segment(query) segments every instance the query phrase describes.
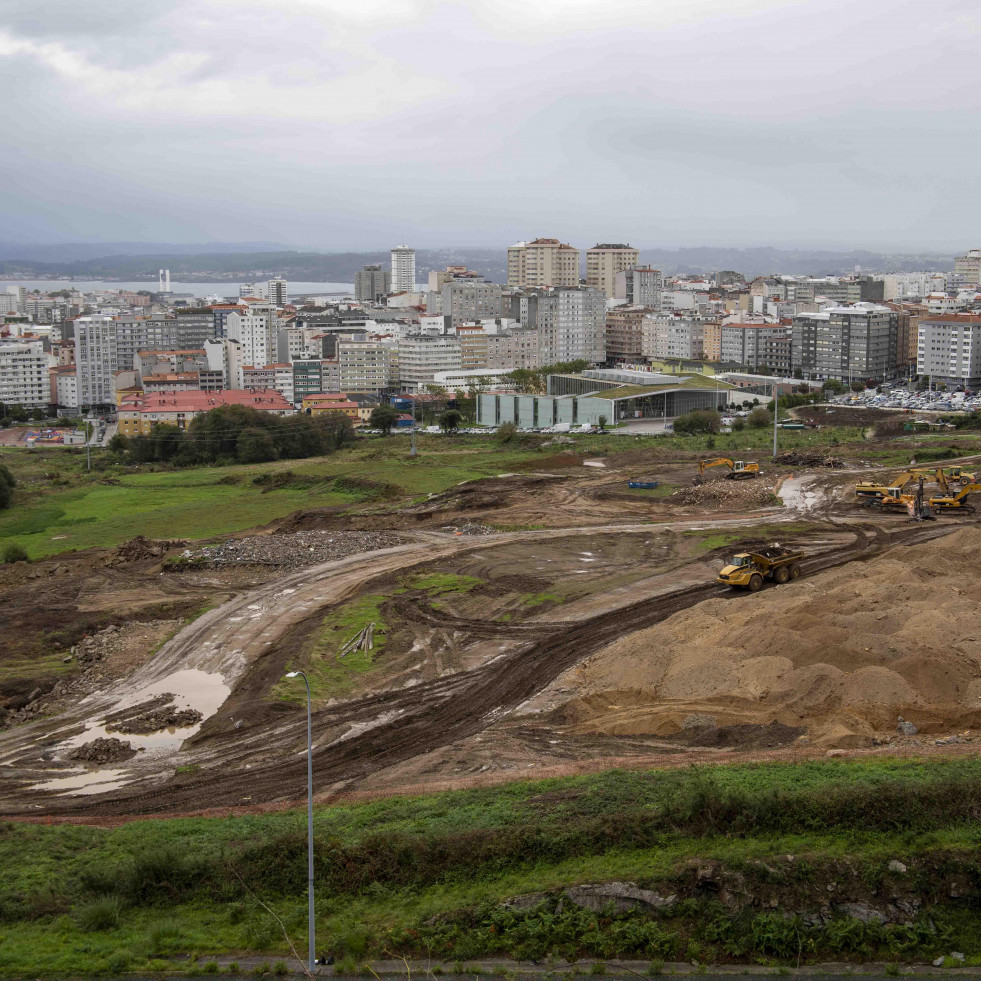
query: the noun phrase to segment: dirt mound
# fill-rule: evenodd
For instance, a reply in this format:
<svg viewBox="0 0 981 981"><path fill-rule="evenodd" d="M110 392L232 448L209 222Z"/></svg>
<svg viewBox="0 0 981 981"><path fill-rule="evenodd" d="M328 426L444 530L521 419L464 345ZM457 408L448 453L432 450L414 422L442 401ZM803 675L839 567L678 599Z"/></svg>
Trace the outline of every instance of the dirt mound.
<svg viewBox="0 0 981 981"><path fill-rule="evenodd" d="M134 707L120 711L106 717L105 724L106 731L128 734L148 734L169 728L183 728L195 725L203 719L202 713L193 709L179 709L173 705L174 694L166 693Z"/></svg>
<svg viewBox="0 0 981 981"><path fill-rule="evenodd" d="M104 738L100 737L78 747L69 754L68 758L74 761L96 764L100 766L112 763L124 761L136 755L138 751L130 743L122 741L116 738Z"/></svg>
<svg viewBox="0 0 981 981"><path fill-rule="evenodd" d="M142 536L138 536L112 550L105 560L105 565L111 567L136 562L146 561L162 557L171 549L186 546L186 542L182 540L152 540Z"/></svg>
<svg viewBox="0 0 981 981"><path fill-rule="evenodd" d="M739 594L707 602L608 646L557 683L580 693L556 711L555 719L588 734L670 736L683 730L685 719L695 712L710 715L720 733L727 727L780 725L795 729L806 728L811 742L824 746L859 746L895 736L899 715L913 722L922 733L934 735L981 725L981 582L975 576L977 550L981 548L981 529L967 528L932 543L892 550L862 565L851 564L755 595Z"/></svg>

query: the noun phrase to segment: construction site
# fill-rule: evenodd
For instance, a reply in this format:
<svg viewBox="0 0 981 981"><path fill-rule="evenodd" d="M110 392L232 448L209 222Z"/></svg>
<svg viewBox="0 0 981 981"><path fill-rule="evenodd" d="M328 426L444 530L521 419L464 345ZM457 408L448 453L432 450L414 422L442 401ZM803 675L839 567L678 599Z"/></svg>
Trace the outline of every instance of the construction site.
<svg viewBox="0 0 981 981"><path fill-rule="evenodd" d="M0 707L0 814L82 821L196 812L225 813L285 807L305 797L306 694L286 673L303 670L312 686L314 796L323 802L597 771L615 766L675 768L697 762L818 759L829 756L977 754L981 723L981 642L976 614L981 593L974 571L981 535L972 503L980 489L971 456L934 465L871 465L840 450L742 458L622 447L600 453L572 440L543 448L523 467L423 495L383 498L363 507L298 509L282 519L219 539L135 539L112 548L93 548L0 567L5 626Z"/></svg>

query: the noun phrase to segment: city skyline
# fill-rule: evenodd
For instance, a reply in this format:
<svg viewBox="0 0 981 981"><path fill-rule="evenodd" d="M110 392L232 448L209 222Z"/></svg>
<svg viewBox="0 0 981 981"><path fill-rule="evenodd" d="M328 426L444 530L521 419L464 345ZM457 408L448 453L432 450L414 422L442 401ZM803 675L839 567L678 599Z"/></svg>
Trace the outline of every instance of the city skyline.
<svg viewBox="0 0 981 981"><path fill-rule="evenodd" d="M406 241L421 249L464 240L478 246L510 245L540 231L583 245L618 239L638 245L784 246L958 251L975 237L978 180L973 164L979 106L973 61L981 17L965 0L898 4L872 0L858 9L838 1L742 0L738 8L713 0L685 4L540 4L520 12L510 0L447 6L419 0L371 0L353 7L335 2L200 2L48 4L42 19L33 4L12 0L0 33L0 90L23 124L10 127L0 148L0 213L6 238L37 242L140 240L187 242L284 238L299 248L367 250Z"/></svg>

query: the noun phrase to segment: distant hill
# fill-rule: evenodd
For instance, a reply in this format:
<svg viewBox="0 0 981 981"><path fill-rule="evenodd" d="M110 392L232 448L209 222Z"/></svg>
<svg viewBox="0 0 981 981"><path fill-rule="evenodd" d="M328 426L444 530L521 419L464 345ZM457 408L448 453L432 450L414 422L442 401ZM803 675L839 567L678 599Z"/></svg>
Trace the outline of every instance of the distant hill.
<svg viewBox="0 0 981 981"><path fill-rule="evenodd" d="M368 263L389 264L389 252L318 252L285 250L281 247L261 247L261 243L160 246L145 243L21 246L0 243L0 278L60 278L155 281L159 268L169 268L173 281L224 282L284 276L293 281L324 282L352 282L356 271ZM853 273L859 266L864 272L942 271L952 269L953 256L932 254L890 254L859 250L844 252L813 250L784 250L768 247L740 249L711 247L675 249L653 248L640 250L641 260L670 274L705 274L724 269L736 270L746 276L788 274L824 276ZM459 247L417 251L417 280L424 283L429 271L451 265L465 265L495 282L506 281L506 247L496 248Z"/></svg>

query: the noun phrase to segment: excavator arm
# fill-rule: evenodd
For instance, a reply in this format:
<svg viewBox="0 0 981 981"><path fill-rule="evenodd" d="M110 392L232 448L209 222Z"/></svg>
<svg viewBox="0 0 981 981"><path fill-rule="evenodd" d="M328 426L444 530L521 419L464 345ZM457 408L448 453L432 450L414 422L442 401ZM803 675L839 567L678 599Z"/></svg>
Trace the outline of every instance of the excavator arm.
<svg viewBox="0 0 981 981"><path fill-rule="evenodd" d="M718 458L713 460L700 461L698 467L698 471L701 476L707 469L718 466L727 466L730 470L735 467L735 463L732 459L726 458Z"/></svg>

